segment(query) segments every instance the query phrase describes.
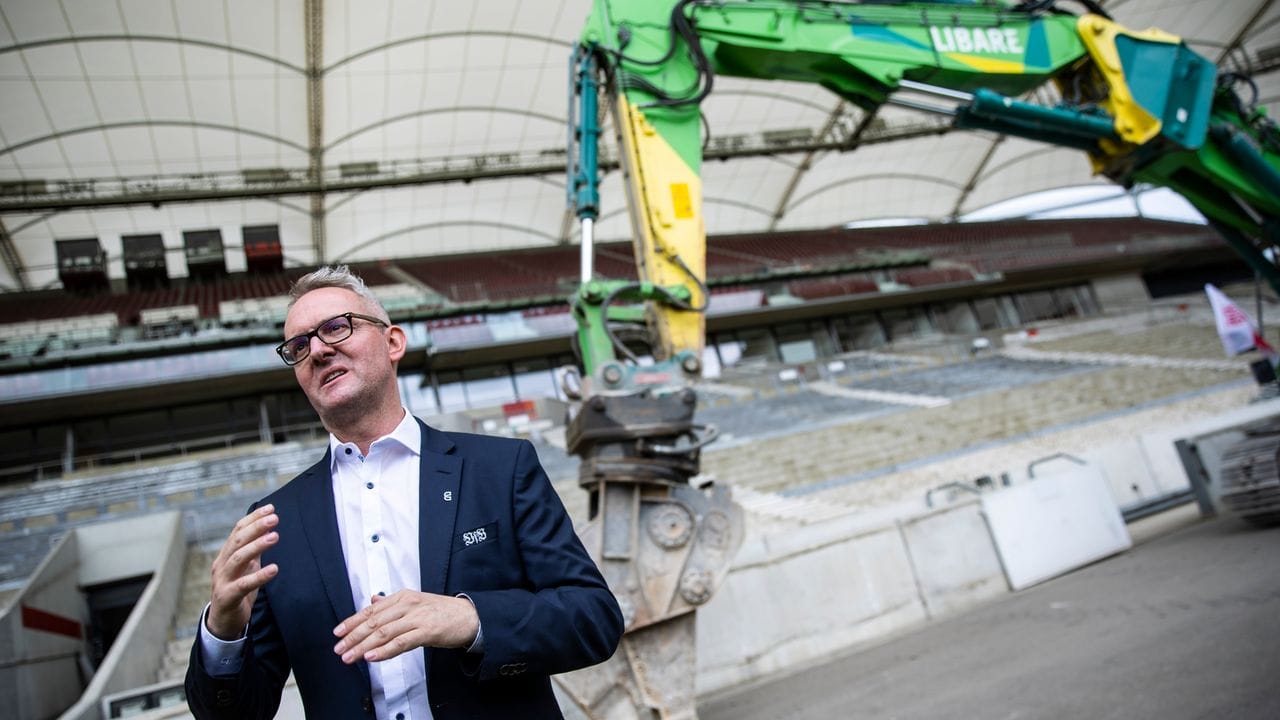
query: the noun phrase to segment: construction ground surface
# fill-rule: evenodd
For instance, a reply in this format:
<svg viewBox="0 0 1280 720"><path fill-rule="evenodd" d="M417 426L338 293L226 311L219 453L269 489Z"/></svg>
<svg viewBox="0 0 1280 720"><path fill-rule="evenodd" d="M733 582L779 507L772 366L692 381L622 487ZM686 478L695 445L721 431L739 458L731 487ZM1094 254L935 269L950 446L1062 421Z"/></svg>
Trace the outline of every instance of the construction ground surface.
<svg viewBox="0 0 1280 720"><path fill-rule="evenodd" d="M1231 516L1202 521L1186 509L1180 527L1155 536L1127 552L957 616L888 639L878 645L790 672L787 676L704 699L699 709L700 720L873 718L897 720L1062 718L1191 720L1201 718L1280 719L1280 528L1257 528Z"/></svg>

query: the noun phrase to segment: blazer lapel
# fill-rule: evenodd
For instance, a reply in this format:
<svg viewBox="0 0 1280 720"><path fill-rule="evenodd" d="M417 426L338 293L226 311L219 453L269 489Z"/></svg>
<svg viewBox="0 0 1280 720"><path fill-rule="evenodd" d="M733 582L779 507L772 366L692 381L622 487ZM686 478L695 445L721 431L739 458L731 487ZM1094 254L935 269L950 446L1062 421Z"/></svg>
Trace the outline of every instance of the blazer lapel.
<svg viewBox="0 0 1280 720"><path fill-rule="evenodd" d="M344 620L356 613L343 550L338 532L330 453L326 451L324 458L308 471L307 485L299 495L299 504L303 519L301 524L326 593L338 621ZM355 663L366 689L370 687L369 667L365 661Z"/></svg>
<svg viewBox="0 0 1280 720"><path fill-rule="evenodd" d="M457 519L458 493L462 478L462 459L453 453L453 440L419 420L422 430L422 455L419 465L419 532L418 553L423 592L442 594L449 571L449 559L453 545L453 522Z"/></svg>
<svg viewBox="0 0 1280 720"><path fill-rule="evenodd" d="M350 583L346 568L345 559L338 531L335 500L330 469L330 455L327 451L323 460L308 471L307 486L303 492L298 493L300 509L304 519L302 526L328 598L338 619L343 620L355 613Z"/></svg>
<svg viewBox="0 0 1280 720"><path fill-rule="evenodd" d="M419 421L422 431L422 452L420 462L420 506L419 510L420 540L419 552L421 588L424 592L443 594L445 590L457 509L460 500L459 493L463 459L453 453L454 445L444 434L429 427Z"/></svg>
<svg viewBox="0 0 1280 720"><path fill-rule="evenodd" d="M454 445L444 434L429 427L419 419L422 435L420 462L419 511L419 556L421 591L444 595L446 584L451 546L459 498L462 458L452 454ZM424 664L427 677L431 677L432 653L424 650Z"/></svg>

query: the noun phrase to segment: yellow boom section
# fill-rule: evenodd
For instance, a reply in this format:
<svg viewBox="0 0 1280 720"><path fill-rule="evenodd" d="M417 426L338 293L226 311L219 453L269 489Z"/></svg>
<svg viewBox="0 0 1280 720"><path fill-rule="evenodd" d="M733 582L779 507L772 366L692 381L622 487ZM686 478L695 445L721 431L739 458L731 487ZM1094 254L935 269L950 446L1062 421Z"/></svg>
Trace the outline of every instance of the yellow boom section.
<svg viewBox="0 0 1280 720"><path fill-rule="evenodd" d="M705 227L702 212L702 184L699 176L646 118L644 111L619 94L616 109L623 150L623 168L629 188L634 250L639 277L644 281L663 286L683 285L689 287L692 294L690 306L701 309L707 302L700 284L693 280L706 277ZM702 312L681 310L654 303L649 303L650 325L659 337L654 350L670 355L687 350L700 357L704 344L704 316Z"/></svg>

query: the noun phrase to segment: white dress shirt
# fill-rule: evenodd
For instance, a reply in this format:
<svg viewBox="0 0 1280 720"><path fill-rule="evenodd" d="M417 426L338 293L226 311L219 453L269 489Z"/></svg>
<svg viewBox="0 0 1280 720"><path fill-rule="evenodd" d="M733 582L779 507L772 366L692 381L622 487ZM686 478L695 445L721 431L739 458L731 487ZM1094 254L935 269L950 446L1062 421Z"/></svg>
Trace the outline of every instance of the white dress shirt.
<svg viewBox="0 0 1280 720"><path fill-rule="evenodd" d="M390 595L402 589L420 591L419 534L419 478L421 430L407 409L400 424L388 435L374 441L365 457L353 443L342 443L330 434L331 469L338 529L356 611L369 605L374 594ZM368 664L375 713L378 720L430 720L423 650L415 650L393 658ZM213 676L236 674L241 667L240 652L245 640L221 641L208 631L202 615L200 624L201 648L206 667ZM478 652L483 641L479 635L468 652Z"/></svg>

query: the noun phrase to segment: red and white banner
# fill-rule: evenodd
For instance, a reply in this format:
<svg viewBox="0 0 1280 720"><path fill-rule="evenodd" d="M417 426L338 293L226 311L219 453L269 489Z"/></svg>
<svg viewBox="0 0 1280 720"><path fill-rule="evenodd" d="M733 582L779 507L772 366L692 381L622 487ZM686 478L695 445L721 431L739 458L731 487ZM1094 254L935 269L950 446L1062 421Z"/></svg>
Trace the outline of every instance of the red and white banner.
<svg viewBox="0 0 1280 720"><path fill-rule="evenodd" d="M1231 357L1253 349L1258 349L1274 366L1280 358L1274 349L1261 335L1248 315L1229 298L1212 284L1205 284L1205 290L1214 313L1217 330L1225 351Z"/></svg>

